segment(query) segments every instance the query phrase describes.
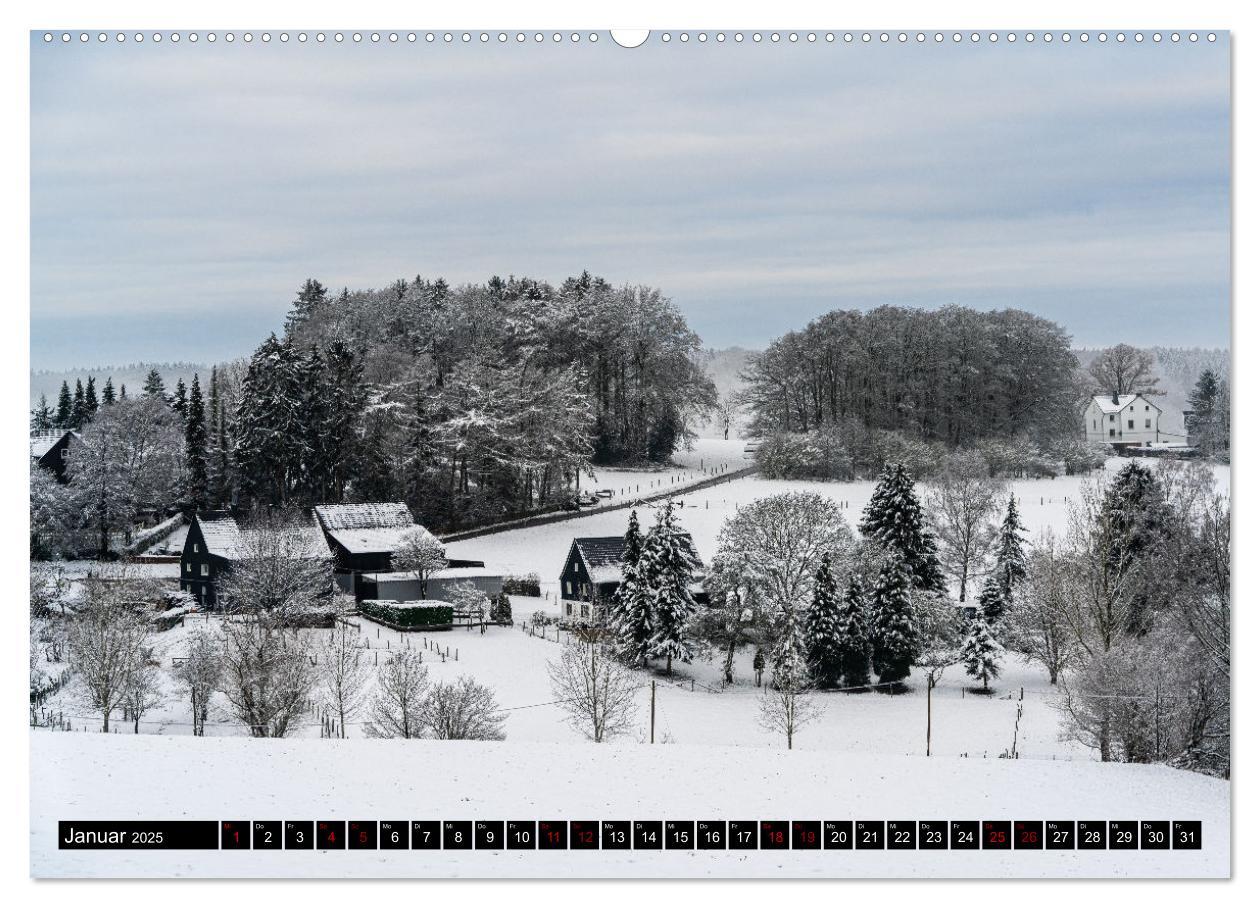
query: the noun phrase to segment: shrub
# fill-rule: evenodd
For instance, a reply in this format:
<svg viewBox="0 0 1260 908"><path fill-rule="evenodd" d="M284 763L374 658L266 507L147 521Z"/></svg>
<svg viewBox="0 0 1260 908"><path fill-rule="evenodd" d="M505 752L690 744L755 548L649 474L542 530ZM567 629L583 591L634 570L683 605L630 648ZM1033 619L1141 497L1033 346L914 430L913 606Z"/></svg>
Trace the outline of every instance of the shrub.
<svg viewBox="0 0 1260 908"><path fill-rule="evenodd" d="M504 576L502 584L502 590L505 594L525 596L540 598L541 594L540 579L538 573L531 573L520 576Z"/></svg>
<svg viewBox="0 0 1260 908"><path fill-rule="evenodd" d="M365 600L359 604L359 612L369 618L377 619L401 627L415 628L426 627L446 627L452 625L454 609L450 605L435 601L426 601L419 603L406 603L377 600Z"/></svg>

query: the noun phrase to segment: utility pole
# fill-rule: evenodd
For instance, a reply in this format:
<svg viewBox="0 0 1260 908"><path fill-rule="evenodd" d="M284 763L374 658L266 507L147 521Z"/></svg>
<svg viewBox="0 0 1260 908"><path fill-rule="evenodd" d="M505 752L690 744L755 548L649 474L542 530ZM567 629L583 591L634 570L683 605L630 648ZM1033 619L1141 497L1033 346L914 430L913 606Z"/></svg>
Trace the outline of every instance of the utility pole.
<svg viewBox="0 0 1260 908"><path fill-rule="evenodd" d="M656 683L654 679L650 682L650 743L654 743L656 691Z"/></svg>
<svg viewBox="0 0 1260 908"><path fill-rule="evenodd" d="M927 723L926 746L926 756L931 756L931 715L932 691L935 685L935 680L932 673L929 670L928 677L927 702Z"/></svg>

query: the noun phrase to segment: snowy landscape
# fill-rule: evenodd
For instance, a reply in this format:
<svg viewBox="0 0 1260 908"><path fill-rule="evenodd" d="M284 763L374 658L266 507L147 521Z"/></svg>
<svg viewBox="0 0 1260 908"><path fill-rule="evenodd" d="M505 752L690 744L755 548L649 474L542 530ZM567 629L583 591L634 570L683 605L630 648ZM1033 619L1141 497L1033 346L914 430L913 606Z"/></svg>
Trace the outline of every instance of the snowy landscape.
<svg viewBox="0 0 1260 908"><path fill-rule="evenodd" d="M1229 877L1232 872L1232 395L1228 39L1064 42L954 36L895 41L661 36L634 50L588 35L318 39L92 41L33 37L29 470L30 873L36 877ZM124 850L57 848L60 821L388 820L1200 821L1202 848L863 850L468 851Z"/></svg>

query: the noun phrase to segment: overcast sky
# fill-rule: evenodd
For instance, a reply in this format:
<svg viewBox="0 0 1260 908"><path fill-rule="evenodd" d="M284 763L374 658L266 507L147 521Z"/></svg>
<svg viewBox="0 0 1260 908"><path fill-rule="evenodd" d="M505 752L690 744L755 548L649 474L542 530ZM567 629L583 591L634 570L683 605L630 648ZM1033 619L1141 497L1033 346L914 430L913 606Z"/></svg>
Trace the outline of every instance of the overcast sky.
<svg viewBox="0 0 1260 908"><path fill-rule="evenodd" d="M1229 332L1229 64L1227 43L953 45L659 44L622 50L605 37L597 44L263 44L32 43L32 368L58 368L148 360L212 361L247 353L282 320L297 287L310 275L335 288L380 286L419 274L458 283L517 273L558 282L586 268L612 281L657 285L676 301L708 346L758 346L828 310L879 305L1021 307L1061 322L1081 346L1118 343L1226 346Z"/></svg>

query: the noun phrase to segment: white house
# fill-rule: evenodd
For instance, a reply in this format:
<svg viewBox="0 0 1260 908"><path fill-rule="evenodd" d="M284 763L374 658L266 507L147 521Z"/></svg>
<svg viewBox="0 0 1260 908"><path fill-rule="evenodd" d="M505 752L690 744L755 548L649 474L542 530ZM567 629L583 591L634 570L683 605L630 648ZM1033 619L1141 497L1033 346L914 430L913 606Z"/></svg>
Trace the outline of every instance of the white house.
<svg viewBox="0 0 1260 908"><path fill-rule="evenodd" d="M1148 446L1170 441L1174 438L1167 432L1161 433L1160 423L1161 409L1142 394L1098 395L1093 397L1084 412L1084 427L1087 441L1105 443L1118 446Z"/></svg>

